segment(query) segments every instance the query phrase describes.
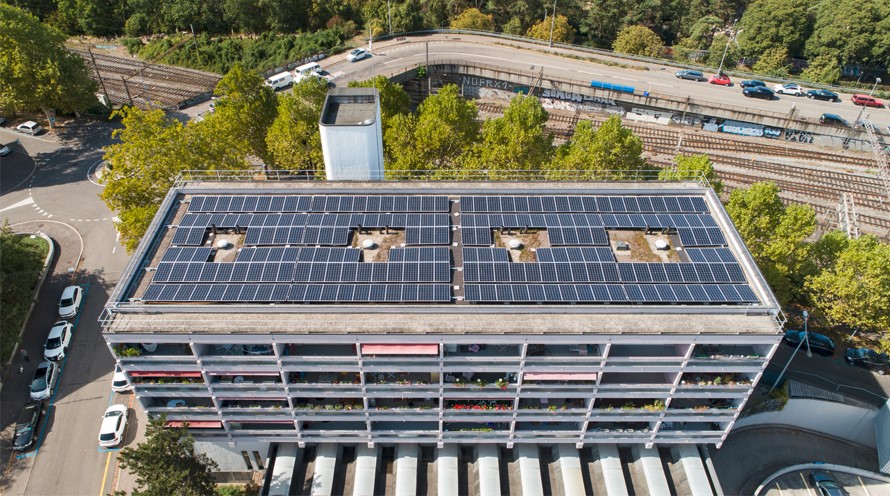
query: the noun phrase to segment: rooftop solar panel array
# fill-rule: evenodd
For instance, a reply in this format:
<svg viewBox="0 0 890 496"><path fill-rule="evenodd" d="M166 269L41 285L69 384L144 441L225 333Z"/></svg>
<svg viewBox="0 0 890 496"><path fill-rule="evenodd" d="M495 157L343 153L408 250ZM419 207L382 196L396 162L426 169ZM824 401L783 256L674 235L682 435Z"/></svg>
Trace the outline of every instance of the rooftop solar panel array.
<svg viewBox="0 0 890 496"><path fill-rule="evenodd" d="M471 303L573 303L744 304L758 301L702 196L461 196L458 230L452 234L451 204L447 196L371 195L274 195L192 196L142 298L150 302L287 302L314 303L381 302L452 302L452 236L461 248L464 300ZM611 249L608 229L668 230L676 232L690 262L676 263L618 262ZM349 247L351 231L404 229L404 244L390 248L388 262L363 262L361 249ZM508 249L494 247L493 231L522 231L546 229L550 246L535 249L536 262L512 262ZM213 249L202 246L209 231L234 229L245 236L235 262L211 262Z"/></svg>

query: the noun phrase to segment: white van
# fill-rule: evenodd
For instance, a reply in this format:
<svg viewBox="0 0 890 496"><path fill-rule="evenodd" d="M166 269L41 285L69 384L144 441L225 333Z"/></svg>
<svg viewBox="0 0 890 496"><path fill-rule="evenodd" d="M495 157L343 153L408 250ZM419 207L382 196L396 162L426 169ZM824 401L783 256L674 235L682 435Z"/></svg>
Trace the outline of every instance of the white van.
<svg viewBox="0 0 890 496"><path fill-rule="evenodd" d="M299 82L308 77L321 77L321 75L323 70L320 65L314 62L311 62L300 66L294 69L293 73L295 77L295 82Z"/></svg>
<svg viewBox="0 0 890 496"><path fill-rule="evenodd" d="M275 91L284 88L288 87L294 83L294 79L290 72L283 72L272 76L265 80L265 84L271 88Z"/></svg>

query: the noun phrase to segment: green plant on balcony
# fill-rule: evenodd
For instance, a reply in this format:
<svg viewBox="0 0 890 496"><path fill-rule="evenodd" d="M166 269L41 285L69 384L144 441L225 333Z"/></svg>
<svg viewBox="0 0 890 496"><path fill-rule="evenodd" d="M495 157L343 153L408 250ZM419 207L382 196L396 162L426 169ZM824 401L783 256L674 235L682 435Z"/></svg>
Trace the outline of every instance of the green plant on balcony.
<svg viewBox="0 0 890 496"><path fill-rule="evenodd" d="M714 385L722 385L723 383L723 377L719 376L717 376L714 380Z"/></svg>
<svg viewBox="0 0 890 496"><path fill-rule="evenodd" d="M649 411L659 411L664 410L666 406L664 401L659 400L655 400L654 402L646 405L645 404L643 408Z"/></svg>
<svg viewBox="0 0 890 496"><path fill-rule="evenodd" d="M136 347L122 345L117 353L121 357L140 357L142 352L140 347L136 346Z"/></svg>
<svg viewBox="0 0 890 496"><path fill-rule="evenodd" d="M557 410L557 406L555 405L551 405L547 407L550 412L555 412Z"/></svg>
<svg viewBox="0 0 890 496"><path fill-rule="evenodd" d="M485 427L483 428L463 428L459 429L459 432L493 432L494 429L489 427Z"/></svg>
<svg viewBox="0 0 890 496"><path fill-rule="evenodd" d="M621 408L621 410L626 411L636 410L638 408L631 402L626 402Z"/></svg>
<svg viewBox="0 0 890 496"><path fill-rule="evenodd" d="M709 407L705 405L698 405L700 406L696 406L693 408L695 412L696 411L700 412L707 411Z"/></svg>
<svg viewBox="0 0 890 496"><path fill-rule="evenodd" d="M462 379L457 377L453 383L453 385L458 387L462 387L466 386L466 382Z"/></svg>
<svg viewBox="0 0 890 496"><path fill-rule="evenodd" d="M410 381L406 379L400 379L396 381L396 384L401 385L411 385L411 381Z"/></svg>
<svg viewBox="0 0 890 496"><path fill-rule="evenodd" d="M376 407L378 411L379 410L389 410L390 408L389 406L381 405Z"/></svg>
<svg viewBox="0 0 890 496"><path fill-rule="evenodd" d="M497 387L501 389L506 390L509 384L508 380L505 378L499 378L495 383Z"/></svg>
<svg viewBox="0 0 890 496"><path fill-rule="evenodd" d="M480 378L475 381L475 385L479 387L483 387L487 386L488 382L481 378Z"/></svg>

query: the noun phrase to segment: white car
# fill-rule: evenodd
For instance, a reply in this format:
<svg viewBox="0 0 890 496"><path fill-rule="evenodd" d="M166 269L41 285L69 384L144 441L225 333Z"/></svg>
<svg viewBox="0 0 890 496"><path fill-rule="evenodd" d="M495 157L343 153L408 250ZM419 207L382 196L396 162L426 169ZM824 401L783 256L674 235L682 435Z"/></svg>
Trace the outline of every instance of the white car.
<svg viewBox="0 0 890 496"><path fill-rule="evenodd" d="M30 396L32 400L39 401L45 400L51 396L55 388L59 373L59 368L55 362L45 361L40 364L35 372L33 379L30 386Z"/></svg>
<svg viewBox="0 0 890 496"><path fill-rule="evenodd" d="M43 129L40 125L33 121L28 121L21 124L16 127L16 130L19 132L32 135L36 135L40 133Z"/></svg>
<svg viewBox="0 0 890 496"><path fill-rule="evenodd" d="M369 56L370 54L366 49L357 48L350 52L347 56L347 61L351 62L355 62L363 59Z"/></svg>
<svg viewBox="0 0 890 496"><path fill-rule="evenodd" d="M129 381L126 375L119 366L116 365L112 381L112 390L115 392L121 393L129 391L133 389L132 385Z"/></svg>
<svg viewBox="0 0 890 496"><path fill-rule="evenodd" d="M791 83L786 84L776 84L774 87L774 91L779 94L782 94L798 96L804 96L806 93L804 89L798 85Z"/></svg>
<svg viewBox="0 0 890 496"><path fill-rule="evenodd" d="M83 289L79 286L68 286L63 291L59 304L59 313L60 317L66 319L74 317L77 313L82 301L83 295Z"/></svg>
<svg viewBox="0 0 890 496"><path fill-rule="evenodd" d="M49 360L58 361L63 359L67 354L68 348L72 335L73 329L73 325L66 321L58 321L52 327L47 338L44 348L44 359Z"/></svg>
<svg viewBox="0 0 890 496"><path fill-rule="evenodd" d="M108 448L118 446L122 441L126 429L128 414L128 409L126 405L120 404L115 404L108 407L102 418L102 422L98 439L100 446Z"/></svg>
<svg viewBox="0 0 890 496"><path fill-rule="evenodd" d="M8 155L12 152L12 149L7 145L3 145L5 146L0 147L0 157L4 157Z"/></svg>

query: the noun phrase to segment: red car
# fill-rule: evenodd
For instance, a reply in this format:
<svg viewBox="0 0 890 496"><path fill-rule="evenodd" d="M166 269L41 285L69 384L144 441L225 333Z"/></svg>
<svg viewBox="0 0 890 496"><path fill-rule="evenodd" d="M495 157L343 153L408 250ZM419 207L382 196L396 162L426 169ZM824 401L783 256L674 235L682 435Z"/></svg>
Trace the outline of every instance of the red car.
<svg viewBox="0 0 890 496"><path fill-rule="evenodd" d="M855 105L862 105L868 107L882 108L884 105L882 101L865 94L854 94L851 99Z"/></svg>
<svg viewBox="0 0 890 496"><path fill-rule="evenodd" d="M708 80L709 84L714 84L726 86L730 86L732 85L731 81L729 77L725 75L712 75Z"/></svg>

